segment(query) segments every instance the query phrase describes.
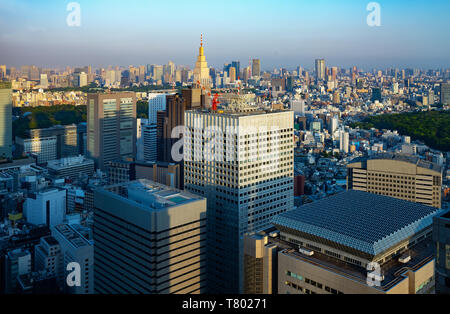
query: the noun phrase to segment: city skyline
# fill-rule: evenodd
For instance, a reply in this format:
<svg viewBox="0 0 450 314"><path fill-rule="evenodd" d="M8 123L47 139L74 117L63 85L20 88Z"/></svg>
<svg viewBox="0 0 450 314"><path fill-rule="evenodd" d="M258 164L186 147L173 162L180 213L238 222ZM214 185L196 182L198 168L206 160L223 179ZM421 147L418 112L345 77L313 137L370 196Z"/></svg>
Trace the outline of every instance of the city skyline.
<svg viewBox="0 0 450 314"><path fill-rule="evenodd" d="M233 1L226 4L203 1L185 2L177 1L171 5L149 1L134 1L126 6L117 2L95 1L97 2L78 1L81 11L79 27L69 27L66 21L70 12L66 10L69 2L41 1L37 3L24 0L12 1L7 0L0 3L0 27L5 31L0 37L0 44L4 47L0 63L15 66L34 64L44 67L77 66L91 63L94 67L113 65L146 64L150 63L163 64L170 60L193 68L195 61L192 56L198 50L199 33L204 33L205 53L211 66L217 68L232 60L239 60L244 64L251 58L261 58L262 70L269 70L278 67L296 68L299 64L312 69L316 58L323 58L330 64L346 67L372 68L409 67L432 69L450 66L450 43L439 38L439 34L450 30L444 14L450 7L447 1L438 0L432 8L423 1L410 1L407 6L401 1L378 1L381 9L381 27L371 27L367 25L367 16L371 13L367 9L368 1L341 1L337 3L325 0L309 3L287 0L277 2L269 1L248 1L244 3ZM416 43L421 37L420 46Z"/></svg>

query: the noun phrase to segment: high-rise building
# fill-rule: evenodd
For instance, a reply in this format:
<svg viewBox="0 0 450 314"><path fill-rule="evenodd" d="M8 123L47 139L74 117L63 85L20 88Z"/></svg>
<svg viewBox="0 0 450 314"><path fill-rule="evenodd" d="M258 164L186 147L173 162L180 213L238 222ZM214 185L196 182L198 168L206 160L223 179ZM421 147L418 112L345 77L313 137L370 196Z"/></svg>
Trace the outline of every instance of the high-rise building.
<svg viewBox="0 0 450 314"><path fill-rule="evenodd" d="M439 215L435 216L433 222L433 241L434 243L436 260L435 265L435 278L436 284L435 288L436 294L450 294L450 211L445 211Z"/></svg>
<svg viewBox="0 0 450 314"><path fill-rule="evenodd" d="M166 98L167 94L155 93L149 93L148 98L149 102L148 123L149 124L156 124L157 122L157 112L160 111L165 111L166 109Z"/></svg>
<svg viewBox="0 0 450 314"><path fill-rule="evenodd" d="M88 85L88 75L84 72L80 72L82 73L77 73L76 78L76 86L79 87L83 87Z"/></svg>
<svg viewBox="0 0 450 314"><path fill-rule="evenodd" d="M405 154L380 153L369 157L357 158L348 164L347 188L350 189L388 196L439 208L441 208L442 167L430 162L422 160L419 157Z"/></svg>
<svg viewBox="0 0 450 314"><path fill-rule="evenodd" d="M89 94L88 99L87 126L87 145L88 157L94 159L97 169L105 170L109 162L120 159L135 158L136 154L136 97L134 92L122 92L121 93Z"/></svg>
<svg viewBox="0 0 450 314"><path fill-rule="evenodd" d="M199 50L199 55L196 62L194 70L194 85L201 85L201 86L206 88L210 88L212 84L211 83L210 73L204 52L203 41L203 35L202 33L201 40L201 44Z"/></svg>
<svg viewBox="0 0 450 314"><path fill-rule="evenodd" d="M0 82L0 160L5 159L12 159L12 96L11 83L7 82Z"/></svg>
<svg viewBox="0 0 450 314"><path fill-rule="evenodd" d="M253 59L252 62L252 77L260 77L261 75L261 68L260 59Z"/></svg>
<svg viewBox="0 0 450 314"><path fill-rule="evenodd" d="M147 124L142 126L143 151L143 159L139 161L153 162L157 161L158 155L158 149L157 128L157 124Z"/></svg>
<svg viewBox="0 0 450 314"><path fill-rule="evenodd" d="M316 79L319 80L325 80L326 76L325 60L323 59L316 59L315 63Z"/></svg>
<svg viewBox="0 0 450 314"><path fill-rule="evenodd" d="M230 83L235 83L236 79L236 69L234 67L230 67L229 70Z"/></svg>
<svg viewBox="0 0 450 314"><path fill-rule="evenodd" d="M41 88L46 89L47 89L49 84L47 74L41 74L40 77L40 84Z"/></svg>
<svg viewBox="0 0 450 314"><path fill-rule="evenodd" d="M72 263L77 263L80 267L80 284L72 287L65 285L65 292L72 294L94 294L94 245L89 241L77 230L74 227L67 224L61 224L52 228L52 235L57 242L59 243L61 250L63 265L64 277L68 276L71 270L67 270L67 266Z"/></svg>
<svg viewBox="0 0 450 314"><path fill-rule="evenodd" d="M381 102L382 100L382 95L381 88L372 88L372 92L371 101L373 102L377 101Z"/></svg>
<svg viewBox="0 0 450 314"><path fill-rule="evenodd" d="M242 108L241 109L221 111L187 111L185 117L186 132L184 136L184 181L186 190L206 197L208 201L208 218L209 290L214 293L237 293L243 291L243 237L245 233L267 227L275 215L293 209L293 111L268 111L256 109ZM214 134L214 148L208 138Z"/></svg>
<svg viewBox="0 0 450 314"><path fill-rule="evenodd" d="M180 139L172 138L172 133L175 127L184 126L184 113L186 109L184 99L178 94L166 96L166 111L157 113L157 120L159 116L157 123L157 146L158 160L160 161L173 162L172 149L173 145Z"/></svg>
<svg viewBox="0 0 450 314"><path fill-rule="evenodd" d="M275 227L252 237L247 237L248 249L246 275L247 287L258 286L267 287L271 279L277 281L275 293L282 294L424 294L433 293L435 282L434 278L435 262L434 250L431 239L433 217L440 211L431 207L383 196L357 191L347 191L303 206L275 217L273 223ZM254 275L256 266L263 271Z"/></svg>
<svg viewBox="0 0 450 314"><path fill-rule="evenodd" d="M349 133L344 131L345 130L341 130L339 134L339 148L341 152L348 153L349 151Z"/></svg>
<svg viewBox="0 0 450 314"><path fill-rule="evenodd" d="M136 139L136 160L143 161L144 159L144 144L143 129L147 124L148 126L148 119L142 119L138 118L137 120Z"/></svg>
<svg viewBox="0 0 450 314"><path fill-rule="evenodd" d="M446 105L450 105L450 84L441 84L440 87L440 101L441 103Z"/></svg>
<svg viewBox="0 0 450 314"><path fill-rule="evenodd" d="M197 294L206 292L206 199L187 192L173 189L147 180L140 180L95 190L94 242L95 256L94 267L95 293L114 294L122 293L129 294Z"/></svg>
<svg viewBox="0 0 450 314"><path fill-rule="evenodd" d="M235 68L235 78L237 81L240 77L241 70L240 66L240 62L238 61L232 61L231 66Z"/></svg>

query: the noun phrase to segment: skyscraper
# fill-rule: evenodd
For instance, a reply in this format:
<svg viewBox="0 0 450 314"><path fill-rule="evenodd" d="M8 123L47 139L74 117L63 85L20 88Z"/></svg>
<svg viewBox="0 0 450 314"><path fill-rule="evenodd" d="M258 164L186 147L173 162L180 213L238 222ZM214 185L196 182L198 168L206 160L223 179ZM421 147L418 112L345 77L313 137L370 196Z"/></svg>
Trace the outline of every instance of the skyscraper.
<svg viewBox="0 0 450 314"><path fill-rule="evenodd" d="M249 108L223 111L187 111L185 115L185 123L187 130L184 136L185 189L191 192L206 197L208 202L208 252L209 256L208 287L212 293L237 293L243 291L243 237L245 233L259 230L268 226L274 216L292 209L293 203L293 111L280 111L250 110ZM211 147L208 138L213 135L215 146ZM203 130L213 130L205 133L202 140Z"/></svg>
<svg viewBox="0 0 450 314"><path fill-rule="evenodd" d="M261 70L260 59L253 59L252 62L252 76L255 77L259 77L261 74Z"/></svg>
<svg viewBox="0 0 450 314"><path fill-rule="evenodd" d="M5 159L12 159L12 97L11 82L0 82L0 160Z"/></svg>
<svg viewBox="0 0 450 314"><path fill-rule="evenodd" d="M325 80L326 74L325 64L325 60L323 59L316 59L315 63L316 79L319 80Z"/></svg>
<svg viewBox="0 0 450 314"><path fill-rule="evenodd" d="M450 84L441 84L440 87L440 101L441 103L446 105L450 105Z"/></svg>
<svg viewBox="0 0 450 314"><path fill-rule="evenodd" d="M139 180L95 190L94 200L95 206L94 250L95 292L106 294L138 294L142 293L157 294L197 294L206 292L206 199L184 191L180 191L149 180Z"/></svg>
<svg viewBox="0 0 450 314"><path fill-rule="evenodd" d="M201 44L199 50L199 56L197 57L197 61L195 65L194 72L194 85L199 85L199 84L206 88L210 88L211 86L211 80L208 66L205 55L204 54L203 39L203 35L202 33L201 40Z"/></svg>
<svg viewBox="0 0 450 314"><path fill-rule="evenodd" d="M108 162L120 159L135 158L136 152L136 97L134 92L124 92L122 93L88 94L88 107L87 118L88 124L87 129L88 145L88 157L94 159L96 163L96 167L102 170L106 169Z"/></svg>

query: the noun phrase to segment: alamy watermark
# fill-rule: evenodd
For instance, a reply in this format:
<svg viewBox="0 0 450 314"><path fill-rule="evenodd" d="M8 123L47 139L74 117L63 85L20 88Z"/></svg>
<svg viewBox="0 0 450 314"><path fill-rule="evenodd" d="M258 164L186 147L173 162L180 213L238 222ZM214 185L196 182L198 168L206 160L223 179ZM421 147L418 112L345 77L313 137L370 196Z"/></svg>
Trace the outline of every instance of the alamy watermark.
<svg viewBox="0 0 450 314"><path fill-rule="evenodd" d="M79 3L77 2L71 2L67 4L66 10L70 12L66 18L66 22L69 27L80 27L81 25L81 7Z"/></svg>
<svg viewBox="0 0 450 314"><path fill-rule="evenodd" d="M369 2L367 6L366 10L371 12L368 14L367 19L367 25L370 27L380 27L381 25L381 7L379 3L377 2Z"/></svg>

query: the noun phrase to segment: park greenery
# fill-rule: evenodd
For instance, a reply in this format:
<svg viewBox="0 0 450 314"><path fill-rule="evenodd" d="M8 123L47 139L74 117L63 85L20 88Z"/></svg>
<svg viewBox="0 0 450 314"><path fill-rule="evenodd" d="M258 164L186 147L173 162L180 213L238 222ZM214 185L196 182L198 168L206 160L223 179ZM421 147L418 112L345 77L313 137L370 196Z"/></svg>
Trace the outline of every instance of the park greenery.
<svg viewBox="0 0 450 314"><path fill-rule="evenodd" d="M359 127L367 130L372 128L381 129L397 130L402 135L410 136L414 140L420 140L422 141L431 148L446 152L450 151L450 111L424 111L420 112L416 112L396 114L387 114L367 117L361 122L352 124L351 127Z"/></svg>

